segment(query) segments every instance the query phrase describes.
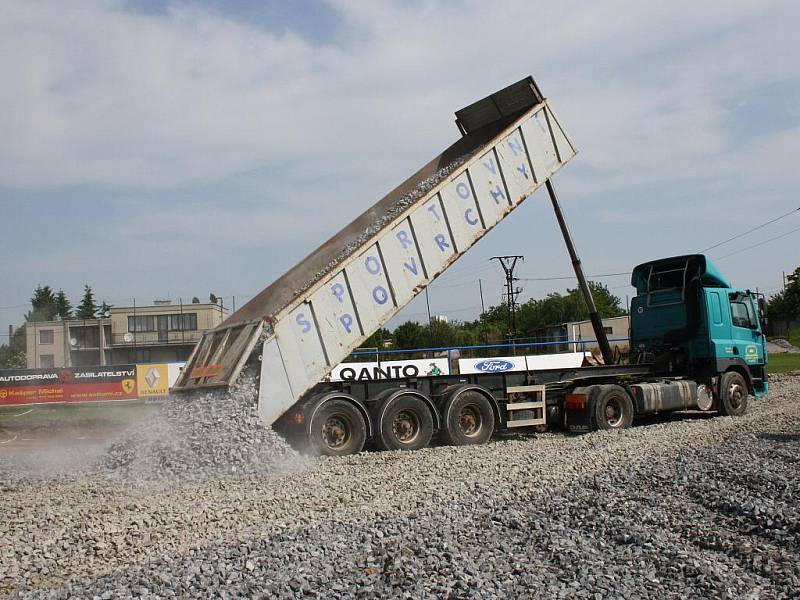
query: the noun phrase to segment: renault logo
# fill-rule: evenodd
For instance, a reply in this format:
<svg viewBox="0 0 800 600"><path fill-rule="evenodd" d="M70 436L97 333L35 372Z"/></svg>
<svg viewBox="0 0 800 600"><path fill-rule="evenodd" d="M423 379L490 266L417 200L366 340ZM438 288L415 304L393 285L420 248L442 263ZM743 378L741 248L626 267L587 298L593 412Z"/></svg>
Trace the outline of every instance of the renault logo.
<svg viewBox="0 0 800 600"><path fill-rule="evenodd" d="M161 377L156 367L150 367L145 376L145 380L149 387L154 388L159 382Z"/></svg>

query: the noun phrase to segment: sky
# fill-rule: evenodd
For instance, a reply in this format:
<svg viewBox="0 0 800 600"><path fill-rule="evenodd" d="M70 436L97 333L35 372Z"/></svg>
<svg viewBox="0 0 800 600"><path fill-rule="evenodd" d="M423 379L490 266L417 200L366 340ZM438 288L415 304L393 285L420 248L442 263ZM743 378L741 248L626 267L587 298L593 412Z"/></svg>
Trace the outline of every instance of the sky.
<svg viewBox="0 0 800 600"><path fill-rule="evenodd" d="M87 283L99 299L118 306L218 295L238 307L458 138L453 112L530 74L555 107L579 154L553 178L588 276L626 272L641 261L704 249L800 206L800 4L790 1L620 2L302 0L293 2L210 0L3 0L0 4L0 132L0 282L0 337L22 323L33 289L40 284L63 289L76 305ZM545 192L540 189L429 288L430 312L456 319L474 318L480 311L479 279L487 306L499 303L504 274L489 258L500 253L525 255L519 270L522 301L573 286L572 269ZM800 212L709 252L736 286L774 293L800 262L800 228ZM427 319L424 298L417 298L394 320ZM627 276L599 277L620 297L633 294Z"/></svg>

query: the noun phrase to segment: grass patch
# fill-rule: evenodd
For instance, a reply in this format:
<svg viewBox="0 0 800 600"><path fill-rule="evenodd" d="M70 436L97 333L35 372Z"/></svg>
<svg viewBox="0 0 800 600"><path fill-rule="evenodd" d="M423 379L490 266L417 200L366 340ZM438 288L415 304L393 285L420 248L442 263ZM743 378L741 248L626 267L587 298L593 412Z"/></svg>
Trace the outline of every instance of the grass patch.
<svg viewBox="0 0 800 600"><path fill-rule="evenodd" d="M800 348L800 327L799 329L795 329L789 332L788 339L789 342L796 347Z"/></svg>
<svg viewBox="0 0 800 600"><path fill-rule="evenodd" d="M769 373L785 373L796 370L800 370L800 354L782 353L778 354L770 354L768 358L768 363L767 367Z"/></svg>

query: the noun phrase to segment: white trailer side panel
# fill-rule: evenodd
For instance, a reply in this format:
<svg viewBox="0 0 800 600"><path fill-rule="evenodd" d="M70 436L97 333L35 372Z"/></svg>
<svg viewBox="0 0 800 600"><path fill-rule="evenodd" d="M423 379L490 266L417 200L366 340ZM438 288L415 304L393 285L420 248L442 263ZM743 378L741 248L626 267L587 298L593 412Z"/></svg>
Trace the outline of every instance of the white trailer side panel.
<svg viewBox="0 0 800 600"><path fill-rule="evenodd" d="M350 257L301 296L300 300L275 318L274 337L266 341L263 356L275 357L275 339L285 368L263 369L259 398L260 414L269 423L290 407L375 331L382 326L408 302L526 197L530 195L574 154L574 148L545 102L525 112L446 179L412 203L363 244L364 250ZM286 398L286 389L291 389L292 397Z"/></svg>
<svg viewBox="0 0 800 600"><path fill-rule="evenodd" d="M462 252L469 248L483 233L485 229L482 218L473 194L471 185L466 170L443 187L440 193L445 212L448 217L450 228L457 252Z"/></svg>

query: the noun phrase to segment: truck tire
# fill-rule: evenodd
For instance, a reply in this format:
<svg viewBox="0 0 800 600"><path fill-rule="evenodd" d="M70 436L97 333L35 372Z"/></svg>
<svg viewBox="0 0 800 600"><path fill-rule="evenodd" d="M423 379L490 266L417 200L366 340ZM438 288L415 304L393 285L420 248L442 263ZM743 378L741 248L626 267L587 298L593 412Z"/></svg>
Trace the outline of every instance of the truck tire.
<svg viewBox="0 0 800 600"><path fill-rule="evenodd" d="M489 400L479 392L472 389L455 395L449 399L445 407L444 416L444 427L442 435L444 442L450 445L476 445L486 443L491 437L494 431L495 423L495 417Z"/></svg>
<svg viewBox="0 0 800 600"><path fill-rule="evenodd" d="M624 429L631 426L634 412L632 399L625 389L617 385L602 385L596 397L594 411L597 428L603 430L611 430Z"/></svg>
<svg viewBox="0 0 800 600"><path fill-rule="evenodd" d="M720 386L719 395L718 408L720 413L726 416L741 416L746 412L748 405L749 393L746 381L740 373L735 371L728 371L722 375Z"/></svg>
<svg viewBox="0 0 800 600"><path fill-rule="evenodd" d="M419 397L409 394L402 394L387 401L377 410L378 433L375 437L375 442L378 447L384 450L415 450L423 448L429 444L433 434L434 424L433 417L427 404Z"/></svg>
<svg viewBox="0 0 800 600"><path fill-rule="evenodd" d="M363 449L367 436L367 427L362 414L354 404L346 400L340 399L332 399L322 404L313 415L310 423L308 435L311 448L320 454L331 456L341 456L358 453Z"/></svg>

